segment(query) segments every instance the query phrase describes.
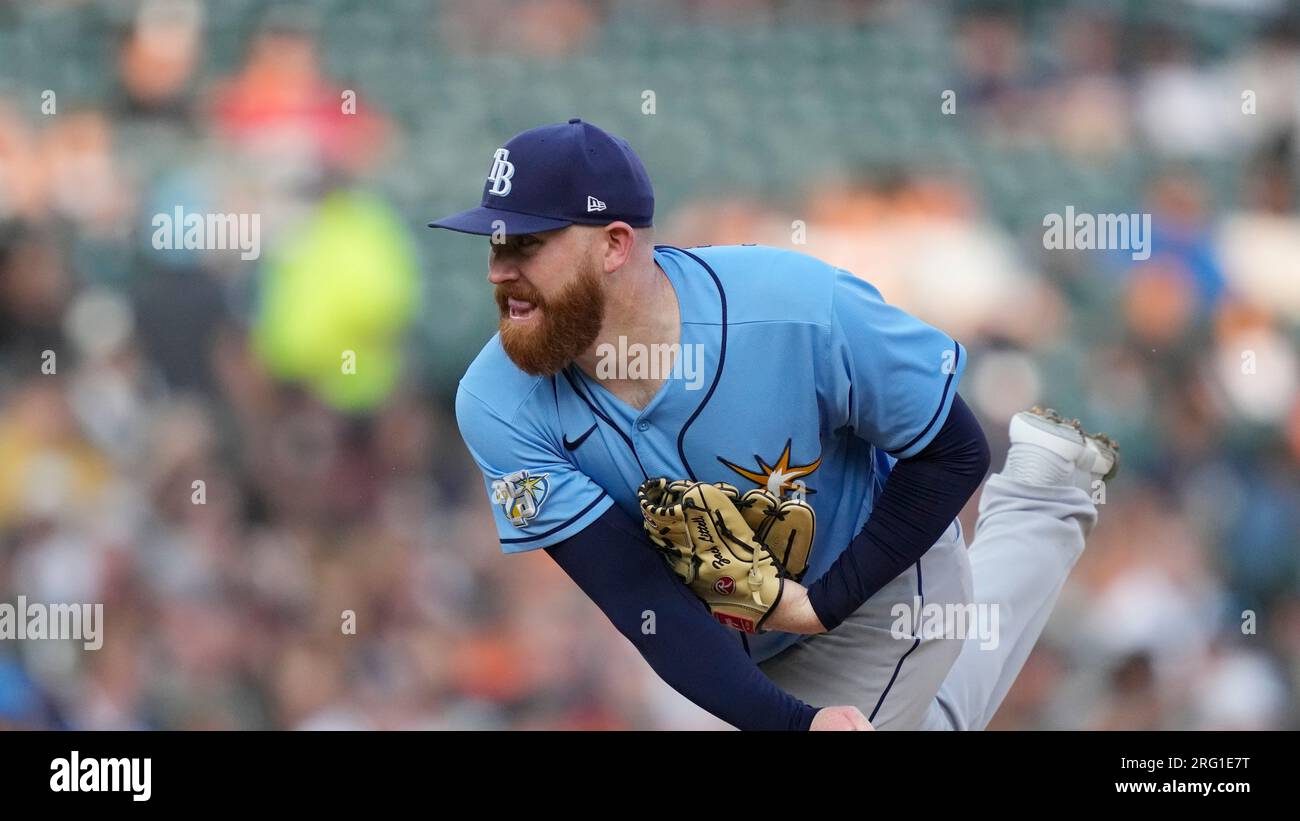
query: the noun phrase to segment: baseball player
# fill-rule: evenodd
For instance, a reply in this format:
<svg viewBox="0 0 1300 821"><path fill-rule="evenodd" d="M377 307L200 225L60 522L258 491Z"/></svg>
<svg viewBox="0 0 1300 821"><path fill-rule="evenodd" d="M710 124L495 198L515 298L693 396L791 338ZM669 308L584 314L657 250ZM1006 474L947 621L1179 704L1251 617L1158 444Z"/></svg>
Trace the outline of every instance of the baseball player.
<svg viewBox="0 0 1300 821"><path fill-rule="evenodd" d="M460 381L455 410L463 439L483 473L503 552L545 549L669 685L703 708L740 729L978 729L987 726L1031 650L1097 516L1091 492L1117 468L1117 446L1048 411L1025 411L1013 417L1008 463L984 484L976 533L969 547L956 516L984 478L990 462L985 436L957 390L968 359L961 343L889 304L866 281L805 254L759 246L679 248L652 242L654 196L648 174L628 143L589 123L575 119L522 132L495 151L480 205L429 225L491 237L488 279L494 286L501 324ZM965 613L997 628L977 638L944 615Z"/></svg>

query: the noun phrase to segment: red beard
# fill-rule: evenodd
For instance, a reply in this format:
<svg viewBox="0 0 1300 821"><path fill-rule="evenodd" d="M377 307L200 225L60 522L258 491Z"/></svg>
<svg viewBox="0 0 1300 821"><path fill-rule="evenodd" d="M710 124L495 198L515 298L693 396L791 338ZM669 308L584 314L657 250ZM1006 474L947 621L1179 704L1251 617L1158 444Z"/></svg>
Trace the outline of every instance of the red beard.
<svg viewBox="0 0 1300 821"><path fill-rule="evenodd" d="M587 266L554 299L546 300L530 285L518 281L497 286L495 296L500 312L499 330L502 346L510 358L521 370L532 375L546 376L557 373L595 342L603 323L605 296L593 266ZM523 325L510 319L508 299L522 300L533 304L538 314L534 320Z"/></svg>

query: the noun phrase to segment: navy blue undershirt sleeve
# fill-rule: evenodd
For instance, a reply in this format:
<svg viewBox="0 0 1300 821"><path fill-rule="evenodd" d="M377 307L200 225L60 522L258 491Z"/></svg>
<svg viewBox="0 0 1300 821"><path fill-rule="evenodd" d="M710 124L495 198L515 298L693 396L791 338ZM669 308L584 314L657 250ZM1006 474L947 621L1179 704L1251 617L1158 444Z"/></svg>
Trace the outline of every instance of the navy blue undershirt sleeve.
<svg viewBox="0 0 1300 821"><path fill-rule="evenodd" d="M918 560L946 530L984 478L990 464L989 446L976 418L960 397L955 396L944 426L926 448L910 458L897 461L861 532L827 572L809 587L809 602L826 630L832 630L886 584Z"/></svg>
<svg viewBox="0 0 1300 821"><path fill-rule="evenodd" d="M650 545L638 523L615 505L581 532L545 550L634 646L662 679L695 704L742 730L807 730L817 710L778 688L756 665L741 644L740 635L715 621L705 606L673 572ZM644 611L654 611L655 633L642 633Z"/></svg>

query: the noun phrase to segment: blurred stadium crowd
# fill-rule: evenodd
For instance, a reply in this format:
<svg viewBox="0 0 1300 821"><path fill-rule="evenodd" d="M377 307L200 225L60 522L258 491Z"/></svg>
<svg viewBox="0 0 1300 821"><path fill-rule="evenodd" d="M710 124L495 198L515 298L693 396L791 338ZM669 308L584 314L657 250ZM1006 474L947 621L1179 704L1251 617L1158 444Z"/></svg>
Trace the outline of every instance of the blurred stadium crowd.
<svg viewBox="0 0 1300 821"><path fill-rule="evenodd" d="M1300 21L1280 2L882 2L492 0L470 3L327 1L295 6L245 0L0 1L0 601L103 602L105 645L96 652L58 641L0 641L0 727L145 728L707 728L723 726L669 690L545 555L500 556L477 471L462 448L450 408L456 379L495 326L482 242L424 231L425 220L476 201L492 149L518 130L579 115L625 137L645 159L658 192L658 239L678 246L755 242L803 249L871 279L886 296L963 340L973 359L961 391L985 422L998 463L1010 414L1033 403L1050 404L1120 438L1126 466L1107 491L1101 520L1046 632L995 722L995 728L1300 728ZM1042 219L1069 206L1081 212L1153 214L1153 252L1044 250ZM151 218L175 209L260 214L263 252L156 250ZM355 374L340 368L340 351L355 352Z"/></svg>

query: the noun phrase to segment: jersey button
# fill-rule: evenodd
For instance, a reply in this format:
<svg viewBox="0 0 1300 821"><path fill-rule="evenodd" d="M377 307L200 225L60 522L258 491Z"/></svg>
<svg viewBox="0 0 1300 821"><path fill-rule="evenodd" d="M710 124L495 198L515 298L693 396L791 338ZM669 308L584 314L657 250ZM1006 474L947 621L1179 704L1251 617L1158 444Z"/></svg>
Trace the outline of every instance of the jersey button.
<svg viewBox="0 0 1300 821"><path fill-rule="evenodd" d="M637 429L643 432L648 430L651 426L648 421L643 420L637 423Z"/></svg>

